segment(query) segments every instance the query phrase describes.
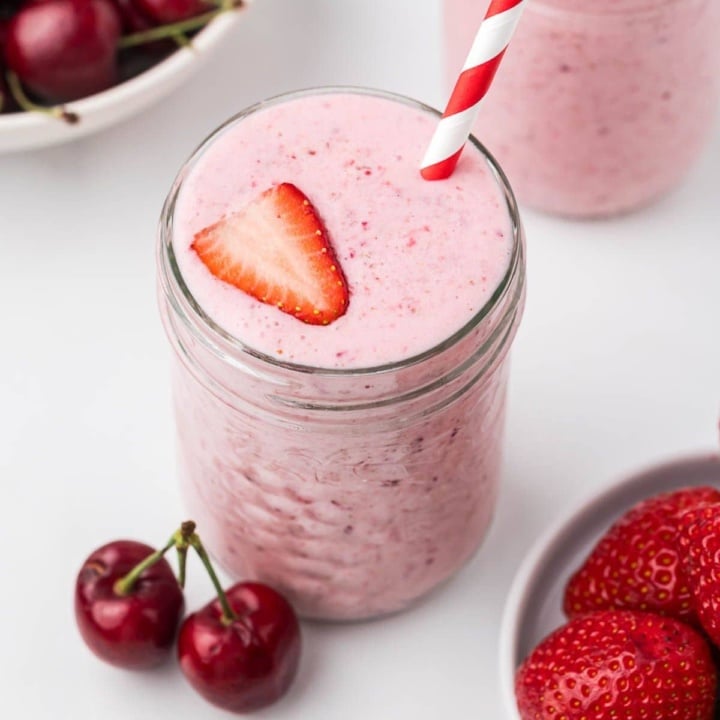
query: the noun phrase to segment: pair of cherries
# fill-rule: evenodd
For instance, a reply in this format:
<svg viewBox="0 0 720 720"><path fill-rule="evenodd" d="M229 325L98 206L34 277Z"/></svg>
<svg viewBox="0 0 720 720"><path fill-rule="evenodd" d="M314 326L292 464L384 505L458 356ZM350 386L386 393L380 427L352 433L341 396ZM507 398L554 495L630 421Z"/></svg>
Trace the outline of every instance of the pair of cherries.
<svg viewBox="0 0 720 720"><path fill-rule="evenodd" d="M163 663L171 654L177 636L177 655L181 669L193 688L210 702L226 710L242 713L265 707L280 698L291 685L297 671L301 646L300 630L296 614L284 597L265 584L241 581L224 592L192 522L188 520L172 537L165 547L156 551L144 544L129 540L114 541L96 550L87 558L77 576L75 592L75 616L82 636L89 648L102 660L125 669L148 669ZM183 620L185 564L189 548L196 551L208 572L218 597ZM179 579L163 555L173 547L178 550Z"/></svg>

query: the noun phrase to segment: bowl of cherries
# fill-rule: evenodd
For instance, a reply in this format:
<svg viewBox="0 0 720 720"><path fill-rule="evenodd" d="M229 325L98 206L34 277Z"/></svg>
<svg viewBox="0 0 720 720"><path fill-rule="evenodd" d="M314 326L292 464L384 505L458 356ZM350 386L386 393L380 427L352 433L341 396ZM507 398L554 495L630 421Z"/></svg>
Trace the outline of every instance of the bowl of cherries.
<svg viewBox="0 0 720 720"><path fill-rule="evenodd" d="M99 130L140 111L178 86L229 33L240 16L248 0L0 0L0 152L20 150L63 142Z"/></svg>

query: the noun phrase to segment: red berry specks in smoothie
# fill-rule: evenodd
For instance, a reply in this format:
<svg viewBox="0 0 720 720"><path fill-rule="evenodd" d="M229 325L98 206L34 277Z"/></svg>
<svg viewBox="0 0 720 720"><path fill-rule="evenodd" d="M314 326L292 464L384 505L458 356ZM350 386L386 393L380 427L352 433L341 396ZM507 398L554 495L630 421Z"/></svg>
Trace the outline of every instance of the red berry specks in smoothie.
<svg viewBox="0 0 720 720"><path fill-rule="evenodd" d="M308 198L293 184L283 183L267 190L241 210L198 232L193 239L192 248L212 274L262 302L272 305L308 324L328 325L346 312L349 296L346 280L329 241L327 232Z"/></svg>

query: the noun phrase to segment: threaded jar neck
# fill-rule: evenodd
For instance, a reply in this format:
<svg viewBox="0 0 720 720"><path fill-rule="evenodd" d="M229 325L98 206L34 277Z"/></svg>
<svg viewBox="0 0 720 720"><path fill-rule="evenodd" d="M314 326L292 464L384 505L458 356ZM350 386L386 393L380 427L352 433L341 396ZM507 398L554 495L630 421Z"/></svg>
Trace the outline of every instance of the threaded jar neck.
<svg viewBox="0 0 720 720"><path fill-rule="evenodd" d="M525 281L524 239L516 203L506 178L493 158L479 142L471 138L473 149L482 154L502 191L512 231L512 252L506 273L486 304L451 336L423 353L393 363L364 368L332 369L287 363L256 351L218 326L202 309L183 280L173 249L173 214L179 191L193 159L210 140L205 141L177 176L164 207L160 224L157 251L159 298L165 329L179 359L197 380L216 396L231 405L251 406L257 412L276 415L290 421L300 413L305 423L309 416L349 422L360 413L370 413L378 417L396 417L402 413L412 415L452 401L470 386L481 382L492 374L505 356L516 331L523 308ZM352 88L333 88L294 93L268 102L279 102L306 94L329 92L353 92L381 96L437 114L435 110L400 96ZM264 103L249 109L227 122L232 123L268 105Z"/></svg>

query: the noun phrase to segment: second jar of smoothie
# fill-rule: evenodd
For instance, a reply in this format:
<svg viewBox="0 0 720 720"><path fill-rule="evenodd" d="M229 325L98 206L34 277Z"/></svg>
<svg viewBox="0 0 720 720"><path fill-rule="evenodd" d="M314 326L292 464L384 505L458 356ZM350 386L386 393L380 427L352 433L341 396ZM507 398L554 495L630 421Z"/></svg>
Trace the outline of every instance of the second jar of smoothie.
<svg viewBox="0 0 720 720"><path fill-rule="evenodd" d="M709 0L530 0L492 87L481 109L473 131L498 159L506 171L521 203L549 212L572 216L604 216L627 211L645 204L666 193L681 181L709 138L720 94L720 2ZM487 0L444 0L449 80L454 81L488 4Z"/></svg>
<svg viewBox="0 0 720 720"><path fill-rule="evenodd" d="M417 167L439 116L428 108L394 95L330 89L286 96L249 109L215 132L188 161L173 186L163 214L158 250L160 297L166 332L175 351L174 384L180 471L187 504L211 552L233 577L262 579L288 595L302 615L327 619L366 618L402 609L452 575L474 554L487 530L498 493L509 350L521 316L524 294L523 238L514 199L502 173L482 147L473 141L449 183L425 183ZM240 290L227 268L246 262L233 243L249 234L251 243L275 243L278 224L287 222L292 238L305 223L302 209L285 212L295 195L318 226L304 242L315 248L313 237L328 239L332 270L346 279L347 297L338 315L314 325L299 318L300 309ZM253 278L293 274L296 269L253 257ZM313 286L313 273L292 282ZM266 209L281 197L277 212Z"/></svg>

